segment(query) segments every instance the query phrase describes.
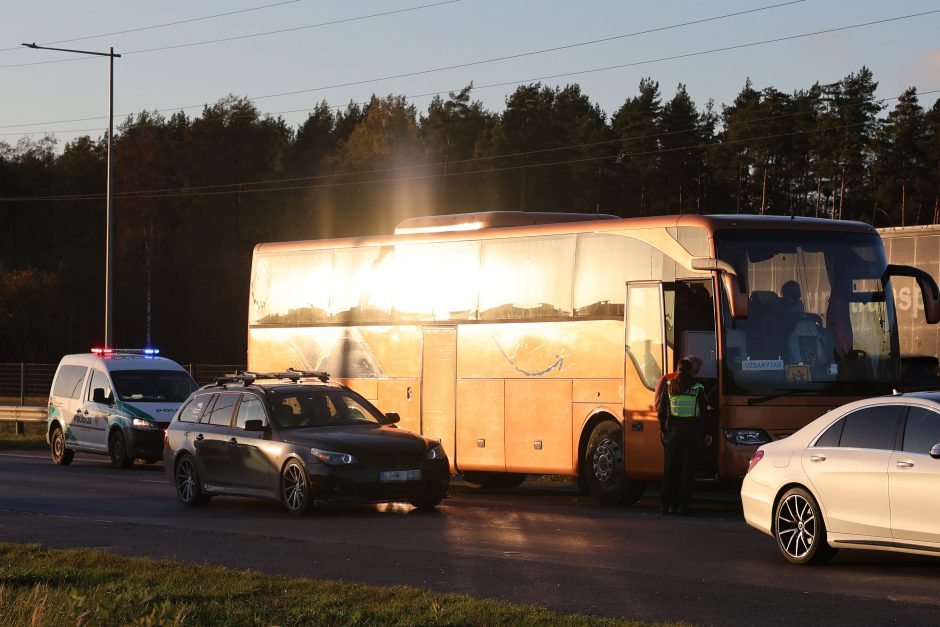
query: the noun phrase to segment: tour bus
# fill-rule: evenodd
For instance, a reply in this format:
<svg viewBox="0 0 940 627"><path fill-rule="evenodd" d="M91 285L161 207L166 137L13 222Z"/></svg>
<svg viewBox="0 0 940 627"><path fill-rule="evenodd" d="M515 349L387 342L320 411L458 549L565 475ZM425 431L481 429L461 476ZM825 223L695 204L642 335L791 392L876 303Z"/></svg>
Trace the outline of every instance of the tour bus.
<svg viewBox="0 0 940 627"><path fill-rule="evenodd" d="M889 393L897 387L900 366L895 308L889 287L891 275L913 276L921 288L927 322L940 320L940 293L930 275L914 268L887 264L881 239L871 225L797 217L676 215L625 219L594 215L493 212L408 219L391 236L259 244L254 250L249 302L248 358L249 370L327 370L387 411L400 413L402 427L442 441L454 470L478 485L500 487L518 486L528 473L572 475L603 504L630 503L640 497L647 481L662 477L663 451L653 393L658 379L687 354L704 360L700 372L717 429L701 461L700 478L737 479L745 474L749 459L759 445L788 435L829 409L856 398Z"/></svg>

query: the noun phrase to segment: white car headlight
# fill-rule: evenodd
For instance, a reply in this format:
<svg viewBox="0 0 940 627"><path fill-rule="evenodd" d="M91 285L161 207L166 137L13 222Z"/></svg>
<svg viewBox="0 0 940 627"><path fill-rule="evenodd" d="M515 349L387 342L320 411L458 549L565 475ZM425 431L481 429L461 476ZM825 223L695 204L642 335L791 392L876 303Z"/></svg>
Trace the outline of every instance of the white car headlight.
<svg viewBox="0 0 940 627"><path fill-rule="evenodd" d="M147 429L153 429L157 428L157 424L152 421L144 419L138 418L133 418L131 422L132 426L136 428Z"/></svg>
<svg viewBox="0 0 940 627"><path fill-rule="evenodd" d="M358 460L351 454L324 450L315 448L310 449L312 455L318 460L329 465L344 465L357 464Z"/></svg>
<svg viewBox="0 0 940 627"><path fill-rule="evenodd" d="M446 459L446 453L443 447L440 443L434 443L428 451L427 456L428 460L433 460Z"/></svg>

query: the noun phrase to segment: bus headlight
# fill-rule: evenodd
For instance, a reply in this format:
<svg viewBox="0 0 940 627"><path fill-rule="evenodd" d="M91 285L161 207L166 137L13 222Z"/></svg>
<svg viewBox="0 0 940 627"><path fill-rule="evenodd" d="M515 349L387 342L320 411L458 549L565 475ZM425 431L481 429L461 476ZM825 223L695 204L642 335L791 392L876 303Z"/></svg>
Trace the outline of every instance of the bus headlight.
<svg viewBox="0 0 940 627"><path fill-rule="evenodd" d="M763 429L724 429L724 436L730 442L737 445L760 445L765 444L771 441L770 437Z"/></svg>

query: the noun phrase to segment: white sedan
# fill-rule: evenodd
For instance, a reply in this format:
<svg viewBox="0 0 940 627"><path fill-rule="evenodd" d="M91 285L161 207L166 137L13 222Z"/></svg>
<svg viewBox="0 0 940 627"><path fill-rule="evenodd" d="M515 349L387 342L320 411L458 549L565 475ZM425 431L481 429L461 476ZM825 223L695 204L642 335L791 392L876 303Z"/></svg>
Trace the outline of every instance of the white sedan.
<svg viewBox="0 0 940 627"><path fill-rule="evenodd" d="M780 551L789 562L797 564L820 563L831 559L838 548L869 549L940 555L940 392L888 396L854 402L829 412L787 438L761 446L751 460L741 491L745 522L775 538Z"/></svg>

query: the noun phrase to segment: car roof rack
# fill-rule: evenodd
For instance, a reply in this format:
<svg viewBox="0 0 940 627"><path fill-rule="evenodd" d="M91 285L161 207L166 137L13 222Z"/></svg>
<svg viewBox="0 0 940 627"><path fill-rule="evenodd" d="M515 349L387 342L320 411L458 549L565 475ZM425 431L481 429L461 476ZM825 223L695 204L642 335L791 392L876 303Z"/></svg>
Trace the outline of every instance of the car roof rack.
<svg viewBox="0 0 940 627"><path fill-rule="evenodd" d="M329 373L321 371L311 371L289 368L285 371L279 372L262 372L242 371L231 374L223 375L215 379L216 385L223 386L230 384L240 383L245 386L253 384L256 380L288 380L295 383L304 378L316 377L323 382L327 382L330 377Z"/></svg>

